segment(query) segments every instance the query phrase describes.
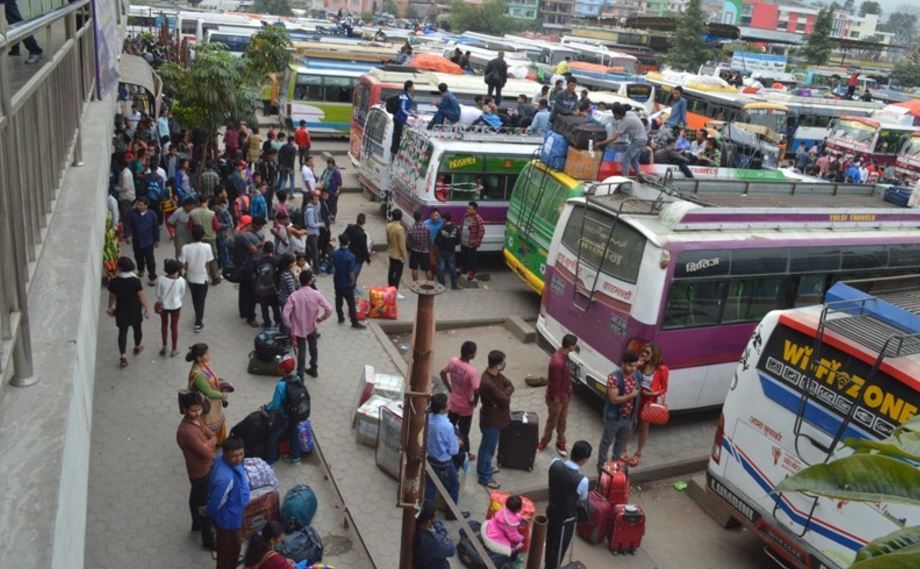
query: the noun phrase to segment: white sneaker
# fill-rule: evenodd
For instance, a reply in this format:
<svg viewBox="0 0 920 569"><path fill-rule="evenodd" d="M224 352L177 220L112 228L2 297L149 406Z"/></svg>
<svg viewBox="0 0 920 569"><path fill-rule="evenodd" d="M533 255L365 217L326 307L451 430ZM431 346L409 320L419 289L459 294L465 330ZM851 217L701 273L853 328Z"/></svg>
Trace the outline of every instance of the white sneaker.
<svg viewBox="0 0 920 569"><path fill-rule="evenodd" d="M403 300L407 297L406 296L400 293L397 293L397 299L399 300Z"/></svg>

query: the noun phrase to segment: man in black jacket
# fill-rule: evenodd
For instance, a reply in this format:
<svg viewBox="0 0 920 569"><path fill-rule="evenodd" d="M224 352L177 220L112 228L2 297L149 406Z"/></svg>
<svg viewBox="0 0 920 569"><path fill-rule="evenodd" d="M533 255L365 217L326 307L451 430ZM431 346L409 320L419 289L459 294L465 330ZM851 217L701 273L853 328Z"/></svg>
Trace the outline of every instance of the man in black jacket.
<svg viewBox="0 0 920 569"><path fill-rule="evenodd" d="M499 51L496 57L488 62L484 71L485 82L488 87L487 95L492 96L494 91L496 105L500 106L502 99L501 93L503 88L507 81L508 71L508 66L504 59L504 51Z"/></svg>
<svg viewBox="0 0 920 569"><path fill-rule="evenodd" d="M349 238L349 248L355 256L356 260L356 267L354 276L355 286L357 287L358 278L365 263L370 264L371 260L367 235L363 227L366 222L366 217L364 213L359 213L355 224L349 224L346 228L344 232Z"/></svg>
<svg viewBox="0 0 920 569"><path fill-rule="evenodd" d="M579 440L573 445L569 460L558 458L553 460L549 469L549 503L547 509L547 529L545 555L545 569L556 569L562 565L562 561L574 534L577 520L578 502L586 502L588 493L588 479L581 473L581 469L590 459L592 452L591 444L583 440Z"/></svg>
<svg viewBox="0 0 920 569"><path fill-rule="evenodd" d="M289 136L286 144L282 146L278 152L278 190L285 189L286 180L289 185L288 190L288 195L293 197L295 188L294 175L294 165L297 154L297 149L294 143L294 136Z"/></svg>

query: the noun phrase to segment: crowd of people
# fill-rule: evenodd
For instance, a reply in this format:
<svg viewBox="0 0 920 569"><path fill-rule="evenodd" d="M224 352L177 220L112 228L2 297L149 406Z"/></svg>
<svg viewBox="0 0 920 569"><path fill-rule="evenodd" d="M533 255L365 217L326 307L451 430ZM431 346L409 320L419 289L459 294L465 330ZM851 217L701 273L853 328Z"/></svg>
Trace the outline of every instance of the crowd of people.
<svg viewBox="0 0 920 569"><path fill-rule="evenodd" d="M896 175L894 168L879 164L872 160L862 159L853 155L844 155L830 152L825 145L826 140L820 143L812 145L801 144L797 147L794 156L794 165L797 170L807 175L819 177L830 182L860 184L871 184L884 183L908 185L908 177Z"/></svg>

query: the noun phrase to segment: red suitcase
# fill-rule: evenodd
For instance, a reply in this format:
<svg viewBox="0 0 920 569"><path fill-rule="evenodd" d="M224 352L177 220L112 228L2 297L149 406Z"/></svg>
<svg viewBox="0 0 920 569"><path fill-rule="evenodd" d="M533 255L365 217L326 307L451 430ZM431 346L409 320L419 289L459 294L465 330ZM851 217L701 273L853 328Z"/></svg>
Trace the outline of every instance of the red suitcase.
<svg viewBox="0 0 920 569"><path fill-rule="evenodd" d="M244 514L242 532L245 539L272 521L281 521L280 504L280 497L277 490L273 490L260 495L255 498L251 498L244 510Z"/></svg>
<svg viewBox="0 0 920 569"><path fill-rule="evenodd" d="M604 464L599 479L597 491L609 501L612 506L628 503L629 499L630 488L629 483L627 465L622 461L617 461L611 460Z"/></svg>
<svg viewBox="0 0 920 569"><path fill-rule="evenodd" d="M636 549L640 547L645 530L645 514L640 506L629 504L618 504L613 507L613 517L612 528L609 539L609 550L614 553L634 553Z"/></svg>
<svg viewBox="0 0 920 569"><path fill-rule="evenodd" d="M612 507L609 501L597 491L589 493L587 504L588 520L577 524L576 528L577 534L590 543L595 544L601 543L608 537L610 530Z"/></svg>

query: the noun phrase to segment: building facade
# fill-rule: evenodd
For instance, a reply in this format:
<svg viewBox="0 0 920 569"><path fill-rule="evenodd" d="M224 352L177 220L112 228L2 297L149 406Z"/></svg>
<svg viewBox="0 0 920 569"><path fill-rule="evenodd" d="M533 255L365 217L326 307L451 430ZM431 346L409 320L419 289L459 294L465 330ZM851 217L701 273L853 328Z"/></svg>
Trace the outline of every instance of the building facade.
<svg viewBox="0 0 920 569"><path fill-rule="evenodd" d="M767 0L745 0L741 12L740 25L760 29L786 32L807 35L813 32L818 12L816 8L795 2L787 2L781 5ZM878 15L860 16L837 10L833 16L831 37L846 39L865 40L877 35Z"/></svg>
<svg viewBox="0 0 920 569"><path fill-rule="evenodd" d="M552 29L566 29L570 28L575 4L575 0L545 0L540 10L544 27Z"/></svg>
<svg viewBox="0 0 920 569"><path fill-rule="evenodd" d="M529 21L533 21L538 18L540 9L539 4L539 0L506 0L506 14L510 17L520 20Z"/></svg>

